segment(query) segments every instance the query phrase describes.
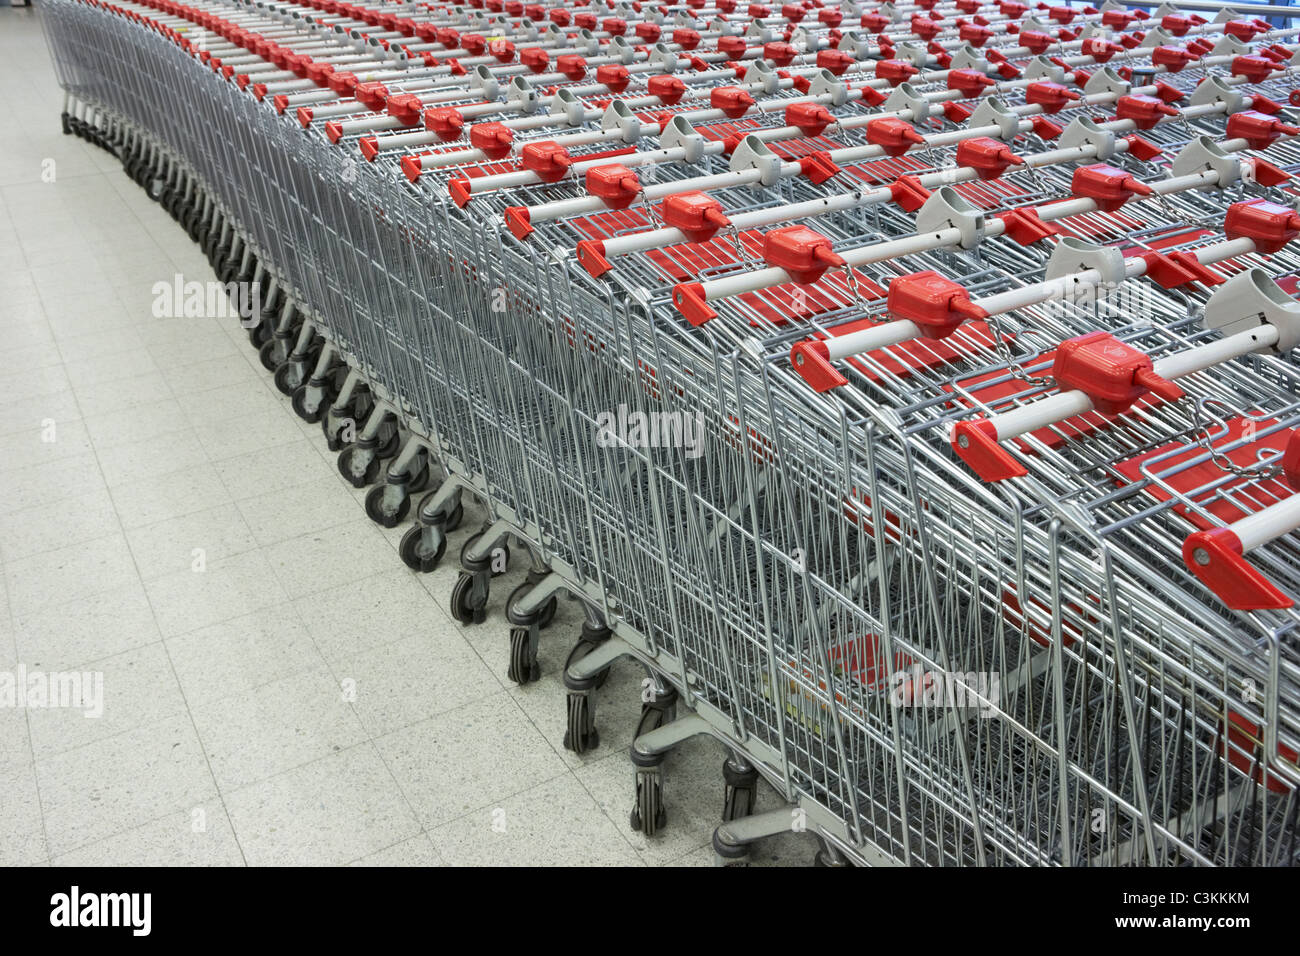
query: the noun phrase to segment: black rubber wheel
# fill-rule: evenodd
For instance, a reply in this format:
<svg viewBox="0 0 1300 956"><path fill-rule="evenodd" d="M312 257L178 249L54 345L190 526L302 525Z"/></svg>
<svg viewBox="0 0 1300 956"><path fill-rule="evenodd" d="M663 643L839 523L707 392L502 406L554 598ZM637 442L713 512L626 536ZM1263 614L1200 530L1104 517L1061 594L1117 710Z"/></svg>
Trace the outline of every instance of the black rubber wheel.
<svg viewBox="0 0 1300 956"><path fill-rule="evenodd" d="M667 715L663 709L647 704L643 704L637 727L633 738L634 740L663 726Z"/></svg>
<svg viewBox="0 0 1300 956"><path fill-rule="evenodd" d="M442 526L444 531L448 532L455 531L460 525L464 516L463 502L458 499L455 506L450 513L446 514ZM427 493L420 503L417 512L421 517L428 513L428 505L438 489L434 488Z"/></svg>
<svg viewBox="0 0 1300 956"><path fill-rule="evenodd" d="M419 573L427 573L433 571L438 565L446 552L447 540L445 535L440 536L438 549L430 554L424 547L422 526L417 523L407 530L400 542L399 549L400 556L408 568Z"/></svg>
<svg viewBox="0 0 1300 956"><path fill-rule="evenodd" d="M364 504L367 515L380 526L387 528L393 528L408 516L411 500L409 494L403 494L400 504L396 512L390 513L383 511L383 504L387 483L374 485L366 495Z"/></svg>
<svg viewBox="0 0 1300 956"><path fill-rule="evenodd" d="M508 571L511 557L509 546L503 541L489 553L491 576L495 579ZM464 541L461 548L462 563L464 563L464 555L482 538L482 531L471 536ZM497 560L497 551L500 551L502 560ZM449 523L446 530L454 530ZM459 517L455 523L459 526Z"/></svg>
<svg viewBox="0 0 1300 956"><path fill-rule="evenodd" d="M539 629L545 629L553 620L557 610L558 602L556 596L552 595L540 609L540 615L536 622ZM507 608L513 608L521 598L531 590L535 585L525 581L512 591L507 600Z"/></svg>
<svg viewBox="0 0 1300 956"><path fill-rule="evenodd" d="M400 448L400 436L396 425L390 423L389 427L393 428L388 438L382 441L376 452L377 457L383 459L388 459L394 457L398 452Z"/></svg>
<svg viewBox="0 0 1300 956"><path fill-rule="evenodd" d="M536 681L540 675L540 669L535 657L531 654L531 642L528 628L516 627L510 630L510 662L508 672L509 679L521 685Z"/></svg>
<svg viewBox="0 0 1300 956"><path fill-rule="evenodd" d="M485 616L484 606L474 604L476 599L473 593L474 576L466 572L462 572L452 590L450 601L450 608L453 618L464 625L469 625L481 623Z"/></svg>
<svg viewBox="0 0 1300 956"><path fill-rule="evenodd" d="M298 367L294 361L286 361L274 370L273 381L278 390L283 394L293 396L298 388L302 385L301 378L298 373Z"/></svg>
<svg viewBox="0 0 1300 956"><path fill-rule="evenodd" d="M752 815L755 807L756 793L755 789L751 788L726 786L724 793L724 805L721 818L723 822L728 822Z"/></svg>
<svg viewBox="0 0 1300 956"><path fill-rule="evenodd" d="M307 387L304 383L293 390L291 398L291 405L295 413L303 420L313 424L321 420L324 412L324 404L318 405L314 410L308 410L306 406L306 397Z"/></svg>
<svg viewBox="0 0 1300 956"><path fill-rule="evenodd" d="M354 395L352 403L352 416L359 426L366 421L373 408L373 400L367 387L363 384L359 384L354 391Z"/></svg>
<svg viewBox="0 0 1300 956"><path fill-rule="evenodd" d="M259 355L266 344L270 341L270 337L266 332L265 326L260 320L257 324L247 329L247 333L249 340L251 346L259 351Z"/></svg>
<svg viewBox="0 0 1300 956"><path fill-rule="evenodd" d="M276 340L272 337L265 340L259 348L259 358L263 367L270 371L275 372L280 364L276 359L275 352Z"/></svg>
<svg viewBox="0 0 1300 956"><path fill-rule="evenodd" d="M580 639L571 650L565 661L564 668L566 672L575 663L600 645L595 642ZM606 667L596 675L594 687L600 688L607 682L610 672L610 667Z"/></svg>
<svg viewBox="0 0 1300 956"><path fill-rule="evenodd" d="M505 574L509 568L511 557L510 547L507 544L503 543L492 551L493 562L492 577L495 578ZM496 562L496 553L498 548L502 554L502 561ZM496 569L499 563L500 569Z"/></svg>
<svg viewBox="0 0 1300 956"><path fill-rule="evenodd" d="M337 452L343 447L344 443L342 436L344 429L344 423L351 419L355 430L356 418L350 408L345 408L332 415L328 414L328 410L322 412L320 423L330 451ZM331 419L340 425L336 428L331 429Z"/></svg>
<svg viewBox="0 0 1300 956"><path fill-rule="evenodd" d="M662 797L662 786L658 774L650 774L636 773L636 784L635 806L631 813L630 822L632 829L642 832L646 837L653 837L666 825L667 819Z"/></svg>
<svg viewBox="0 0 1300 956"><path fill-rule="evenodd" d="M357 488L362 488L372 484L376 481L379 475L381 464L377 456L372 455L362 475L357 475L351 467L353 458L358 449L357 445L353 444L343 449L338 459L338 469L343 478Z"/></svg>
<svg viewBox="0 0 1300 956"><path fill-rule="evenodd" d="M413 494L418 494L424 492L429 486L431 474L427 459L425 459L418 471L409 479L408 486L409 491Z"/></svg>
<svg viewBox="0 0 1300 956"><path fill-rule="evenodd" d="M569 694L567 701L567 727L563 740L563 747L580 755L591 751L599 747L599 731L592 725L589 698L586 694Z"/></svg>

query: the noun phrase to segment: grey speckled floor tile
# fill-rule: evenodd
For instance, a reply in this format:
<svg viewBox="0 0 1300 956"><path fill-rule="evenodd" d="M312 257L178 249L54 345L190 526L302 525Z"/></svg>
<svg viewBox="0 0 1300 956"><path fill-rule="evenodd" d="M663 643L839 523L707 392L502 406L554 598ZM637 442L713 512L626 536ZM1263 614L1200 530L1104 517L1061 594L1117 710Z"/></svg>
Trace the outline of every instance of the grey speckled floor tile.
<svg viewBox="0 0 1300 956"><path fill-rule="evenodd" d="M339 680L353 680L356 688L355 710L369 733L379 736L430 717L502 692L501 685L470 647L452 631L441 640L429 635L406 637L334 665Z"/></svg>
<svg viewBox="0 0 1300 956"><path fill-rule="evenodd" d="M14 633L19 655L24 661L51 669L74 668L159 641L160 635L144 587L138 580L119 588L85 597L73 598L14 617Z"/></svg>
<svg viewBox="0 0 1300 956"><path fill-rule="evenodd" d="M531 866L550 865L587 866L615 866L636 865L638 857L580 784L568 774L430 831L430 837L439 854L451 865Z"/></svg>
<svg viewBox="0 0 1300 956"><path fill-rule="evenodd" d="M272 606L253 613L196 630L167 640L167 649L190 708L210 701L238 696L263 685L306 670L324 668L324 661L294 609L288 606Z"/></svg>
<svg viewBox="0 0 1300 956"><path fill-rule="evenodd" d="M366 856L416 836L421 828L415 816L401 796L375 748L368 743L297 768L226 796L226 805L247 861L252 865L309 865L342 864Z"/></svg>
<svg viewBox="0 0 1300 956"><path fill-rule="evenodd" d="M54 865L106 867L135 866L241 866L244 861L232 828L223 808L215 798L185 810L172 813L143 825L61 855L51 861Z"/></svg>
<svg viewBox="0 0 1300 956"><path fill-rule="evenodd" d="M503 693L439 715L378 739L376 745L427 829L506 799L525 789L566 774L565 765L508 696Z"/></svg>
<svg viewBox="0 0 1300 956"><path fill-rule="evenodd" d="M0 866L28 865L46 860L48 855L35 774L32 766L22 766L5 770L0 768L0 793L4 794L3 812L0 812Z"/></svg>
<svg viewBox="0 0 1300 956"><path fill-rule="evenodd" d="M345 696L346 692L323 667L302 672L264 684L241 695L193 706L191 710L215 778L224 794L352 746L366 739L365 731Z"/></svg>
<svg viewBox="0 0 1300 956"><path fill-rule="evenodd" d="M156 722L173 715L185 713L186 706L161 641L105 659L88 663L72 672L83 675L80 681L83 698L90 706L29 708L28 714L32 743L38 762L51 755L58 754ZM99 717L91 715L97 710L103 711ZM102 698L98 706L93 698Z"/></svg>
<svg viewBox="0 0 1300 956"><path fill-rule="evenodd" d="M446 864L434 847L427 834L422 833L417 836L352 862L352 866L397 867L420 867L441 866Z"/></svg>
<svg viewBox="0 0 1300 956"><path fill-rule="evenodd" d="M51 854L55 856L141 825L168 813L205 805L215 795L215 787L189 716L182 714L36 762L36 766Z"/></svg>
<svg viewBox="0 0 1300 956"><path fill-rule="evenodd" d="M398 567L390 566L374 575L350 581L294 601L294 606L305 622L322 654L333 664L342 666L359 655L392 642L409 638L427 638L441 628L454 627L448 616L439 609L433 600L406 569L392 556Z"/></svg>

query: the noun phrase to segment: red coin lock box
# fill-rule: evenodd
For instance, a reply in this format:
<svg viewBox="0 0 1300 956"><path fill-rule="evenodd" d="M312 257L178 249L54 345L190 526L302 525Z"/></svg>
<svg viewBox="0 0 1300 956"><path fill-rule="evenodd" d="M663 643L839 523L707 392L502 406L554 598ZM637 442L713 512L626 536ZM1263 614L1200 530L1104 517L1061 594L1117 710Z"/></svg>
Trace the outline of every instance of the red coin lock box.
<svg viewBox="0 0 1300 956"><path fill-rule="evenodd" d="M1097 331L1064 342L1057 348L1052 373L1062 390L1079 390L1088 395L1097 411L1107 414L1117 414L1125 411L1150 391L1168 400L1176 400L1184 394L1175 384L1157 375L1149 356L1105 332Z"/></svg>
<svg viewBox="0 0 1300 956"><path fill-rule="evenodd" d="M700 191L690 191L665 198L660 209L661 218L667 226L678 229L692 242L706 241L730 223L719 201Z"/></svg>
<svg viewBox="0 0 1300 956"><path fill-rule="evenodd" d="M784 269L797 284L808 284L814 282L830 267L844 264L843 260L834 252L830 239L804 226L791 226L767 232L764 237L764 257L769 265Z"/></svg>
<svg viewBox="0 0 1300 956"><path fill-rule="evenodd" d="M641 191L641 185L635 173L623 164L610 164L590 168L586 174L586 185L588 193L597 197L609 208L618 209L626 208L634 202Z"/></svg>
<svg viewBox="0 0 1300 956"><path fill-rule="evenodd" d="M918 326L923 336L932 339L940 339L952 334L967 320L987 318L987 312L969 300L969 293L961 285L935 272L929 270L893 278L888 286L887 309L897 318L911 321Z"/></svg>
<svg viewBox="0 0 1300 956"><path fill-rule="evenodd" d="M1224 231L1229 239L1247 238L1253 241L1258 252L1265 254L1274 254L1300 235L1300 214L1294 208L1277 204L1261 199L1254 199L1230 204L1225 217Z"/></svg>

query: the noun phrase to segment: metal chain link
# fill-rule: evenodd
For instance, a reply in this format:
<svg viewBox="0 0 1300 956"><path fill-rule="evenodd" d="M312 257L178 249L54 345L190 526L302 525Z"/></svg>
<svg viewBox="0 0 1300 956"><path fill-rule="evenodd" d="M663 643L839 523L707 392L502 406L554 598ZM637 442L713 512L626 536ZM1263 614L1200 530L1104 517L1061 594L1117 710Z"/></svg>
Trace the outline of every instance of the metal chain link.
<svg viewBox="0 0 1300 956"><path fill-rule="evenodd" d="M852 304L858 306L863 306L863 300L856 281L856 275L852 266L846 262L842 267L846 276L846 283L852 298Z"/></svg>
<svg viewBox="0 0 1300 956"><path fill-rule="evenodd" d="M1026 162L1023 168L1031 182L1035 187L1045 192L1047 191L1047 187L1043 180L1041 171L1036 165Z"/></svg>
<svg viewBox="0 0 1300 956"><path fill-rule="evenodd" d="M1158 203L1170 222L1180 224L1190 224L1190 220L1186 213L1178 211L1171 203L1167 195L1160 193L1155 193L1156 198Z"/></svg>
<svg viewBox="0 0 1300 956"><path fill-rule="evenodd" d="M993 338L993 344L1003 362L1014 376L1035 387L1042 387L1052 384L1054 380L1049 377L1032 376L1024 368L1022 362L1014 357L1008 344L1005 340L1008 336L1004 336L1002 327L995 315L990 314L986 320Z"/></svg>
<svg viewBox="0 0 1300 956"><path fill-rule="evenodd" d="M643 185L638 194L640 203L648 219L655 231L664 227L655 209L653 203L649 200L646 190Z"/></svg>
<svg viewBox="0 0 1300 956"><path fill-rule="evenodd" d="M1216 448L1211 437L1209 424L1203 422L1202 413L1204 406L1215 400L1209 399L1198 399L1186 392L1184 401L1190 409L1190 416L1193 432L1193 441L1207 452L1214 463L1221 469L1238 477L1269 479L1277 477L1283 470L1280 464L1271 464L1239 465L1228 456ZM1227 428L1226 420L1212 419L1215 421Z"/></svg>

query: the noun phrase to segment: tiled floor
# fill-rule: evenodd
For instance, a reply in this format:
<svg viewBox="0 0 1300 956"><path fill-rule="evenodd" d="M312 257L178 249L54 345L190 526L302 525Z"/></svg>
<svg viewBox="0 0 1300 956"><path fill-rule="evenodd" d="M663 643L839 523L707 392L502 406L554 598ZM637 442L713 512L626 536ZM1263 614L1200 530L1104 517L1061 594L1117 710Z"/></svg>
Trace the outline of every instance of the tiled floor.
<svg viewBox="0 0 1300 956"><path fill-rule="evenodd" d="M186 236L101 150L59 133L60 95L33 11L0 7L0 358L7 373L0 414L0 672L74 670L103 673L105 712L98 720L69 709L0 708L0 864L284 864L711 863L708 841L721 805L721 749L708 742L689 742L667 761L668 831L650 841L628 827L632 771L626 755L638 708L638 670L618 668L598 699L602 747L581 759L562 748L565 713L560 669L581 617L567 600L542 642L543 680L521 689L506 681L508 645L500 604L522 572L497 582L488 623L463 631L444 610L455 568L418 577L402 566L395 549L403 528L386 533L365 518L359 494L341 481L318 428L296 419L234 323L212 319L152 317L153 284L179 274L207 282L210 266ZM754 862L807 863L815 847L791 834L757 847Z"/></svg>

